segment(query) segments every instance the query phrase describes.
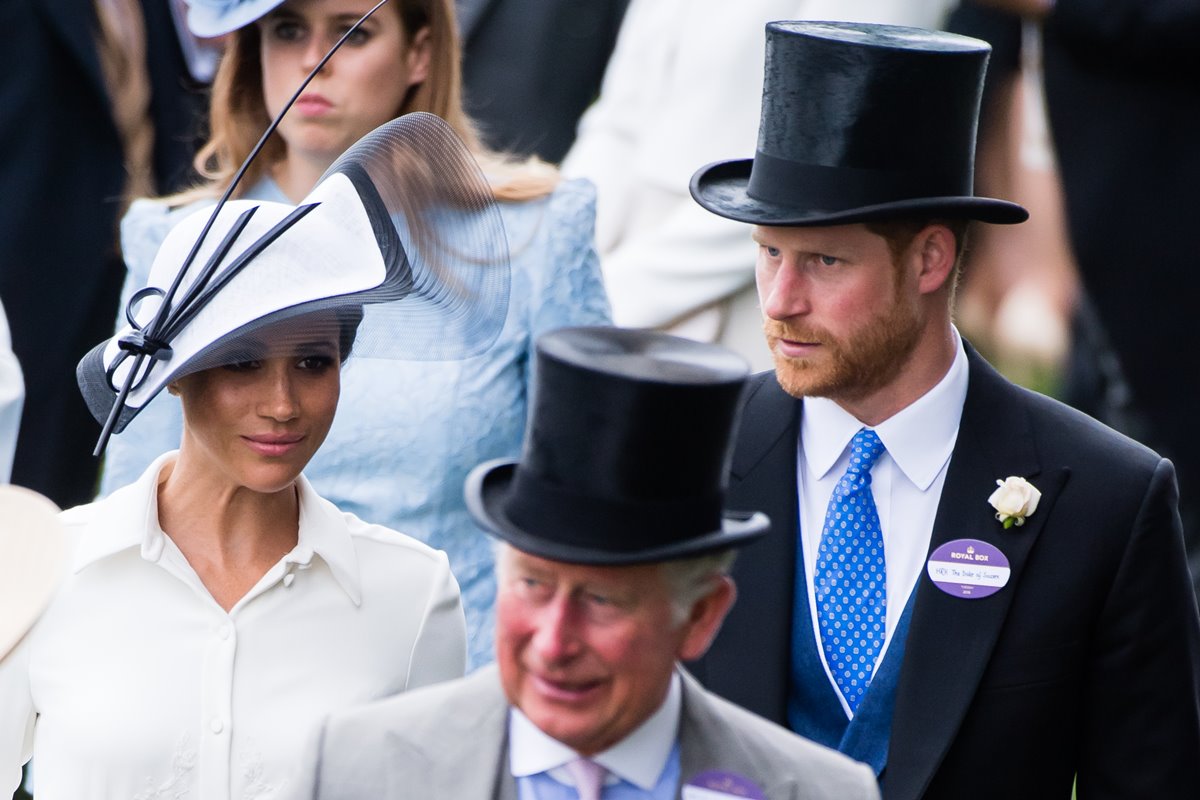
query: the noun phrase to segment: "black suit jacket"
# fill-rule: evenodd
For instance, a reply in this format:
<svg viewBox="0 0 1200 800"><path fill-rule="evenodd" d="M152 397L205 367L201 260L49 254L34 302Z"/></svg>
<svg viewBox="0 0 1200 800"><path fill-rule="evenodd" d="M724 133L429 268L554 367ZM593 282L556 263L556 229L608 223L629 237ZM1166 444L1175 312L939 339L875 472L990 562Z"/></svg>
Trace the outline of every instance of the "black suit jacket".
<svg viewBox="0 0 1200 800"><path fill-rule="evenodd" d="M85 407L75 383L75 365L86 351L111 333L125 270L117 248L117 225L124 179L123 155L95 45L96 20L92 0L3 0L0 4L0 28L4 33L0 62L0 182L5 197L0 222L0 293L9 319L14 351L24 368L26 398L12 481L38 490L65 506L90 500L98 461L90 455L100 430ZM151 111L156 132L154 160L161 190L174 189L190 161L199 97L188 93L184 63L165 0L145 0L148 72L153 92Z"/></svg>
<svg viewBox="0 0 1200 800"><path fill-rule="evenodd" d="M1172 465L1149 450L1053 400L1014 387L971 350L968 396L932 532L931 550L950 540L973 537L993 544L1007 555L1013 572L1008 586L989 598L967 601L946 595L921 574L899 681L883 798L1068 798L1077 771L1080 798L1200 797L1200 623L1184 560ZM766 539L745 549L734 568L740 596L713 647L693 670L710 689L785 725L797 537L796 452L800 405L767 372L755 377L746 400L731 471L730 508L766 511L775 525ZM1040 506L1023 527L1003 530L987 501L999 478L1024 476L1043 492Z"/></svg>

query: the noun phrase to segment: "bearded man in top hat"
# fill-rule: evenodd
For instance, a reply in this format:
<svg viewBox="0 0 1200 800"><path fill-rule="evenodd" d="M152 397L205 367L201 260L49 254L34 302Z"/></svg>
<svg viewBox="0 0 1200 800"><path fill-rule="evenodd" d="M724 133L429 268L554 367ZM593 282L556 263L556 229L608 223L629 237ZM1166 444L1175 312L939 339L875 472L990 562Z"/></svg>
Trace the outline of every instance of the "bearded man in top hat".
<svg viewBox="0 0 1200 800"><path fill-rule="evenodd" d="M696 673L709 689L874 767L886 800L925 798L1069 798L1075 780L1079 798L1200 797L1200 624L1187 573L1172 464L1084 415L1005 381L959 337L950 310L968 220L1017 224L1028 214L1012 203L972 196L974 136L988 45L952 34L872 25L781 22L767 26L766 72L758 149L752 160L721 162L701 169L691 181L694 199L717 214L752 224L758 248L757 286L775 370L751 379L731 467L730 504L763 509L777 524L736 566L742 597Z"/></svg>
<svg viewBox="0 0 1200 800"><path fill-rule="evenodd" d="M449 798L456 800L603 800L743 797L778 800L878 798L870 770L705 692L676 662L703 653L734 599L735 587L727 575L733 549L760 537L769 525L764 514L722 514L727 457L738 401L749 368L738 357L721 348L655 333L597 328L566 329L542 336L537 345L538 386L522 459L483 463L467 478L466 495L472 514L498 538L497 663L462 679L333 716L320 732L313 797L346 799Z"/></svg>

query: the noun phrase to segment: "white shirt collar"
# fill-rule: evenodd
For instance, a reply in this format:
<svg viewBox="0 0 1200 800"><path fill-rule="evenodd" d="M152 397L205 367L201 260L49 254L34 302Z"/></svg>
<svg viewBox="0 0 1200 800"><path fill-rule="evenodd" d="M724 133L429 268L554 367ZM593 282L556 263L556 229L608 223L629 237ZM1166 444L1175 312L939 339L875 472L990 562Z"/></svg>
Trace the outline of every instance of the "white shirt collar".
<svg viewBox="0 0 1200 800"><path fill-rule="evenodd" d="M666 698L658 710L630 734L607 750L592 756L592 760L604 767L610 773L647 791L655 787L676 742L681 708L681 682L678 673L672 675ZM578 753L540 730L519 709L512 707L509 716L510 771L517 778L553 771L578 758Z"/></svg>
<svg viewBox="0 0 1200 800"><path fill-rule="evenodd" d="M932 389L905 408L873 428L896 465L913 484L923 491L930 486L951 455L956 439L968 385L968 367L964 345L957 331L952 328L955 339L955 357L947 373ZM864 424L828 398L804 397L801 421L802 450L810 470L819 477L824 477L840 459L850 441Z"/></svg>
<svg viewBox="0 0 1200 800"><path fill-rule="evenodd" d="M150 562L158 562L163 552L166 537L158 522L157 489L161 470L175 459L178 451L171 451L157 458L134 483L120 489L101 501L107 507L93 515L90 523L82 533L74 554L72 568L75 573L100 560L132 547L139 547L142 558ZM287 567L308 568L315 553L326 562L338 583L355 605L360 605L362 596L360 573L355 547L345 525L322 525L321 518L342 513L318 495L302 474L296 481L299 501L299 528L297 546L283 558ZM142 520L142 525L130 524L130 520Z"/></svg>

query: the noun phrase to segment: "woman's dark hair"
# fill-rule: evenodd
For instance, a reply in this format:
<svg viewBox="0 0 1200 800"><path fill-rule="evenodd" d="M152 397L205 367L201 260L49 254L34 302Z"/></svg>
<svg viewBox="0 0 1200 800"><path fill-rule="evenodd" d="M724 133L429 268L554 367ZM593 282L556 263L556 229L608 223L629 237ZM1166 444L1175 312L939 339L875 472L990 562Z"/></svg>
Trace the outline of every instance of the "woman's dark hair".
<svg viewBox="0 0 1200 800"><path fill-rule="evenodd" d="M347 307L338 309L336 313L339 327L339 357L342 364L348 359L353 348L359 326L364 316L362 306L355 307Z"/></svg>

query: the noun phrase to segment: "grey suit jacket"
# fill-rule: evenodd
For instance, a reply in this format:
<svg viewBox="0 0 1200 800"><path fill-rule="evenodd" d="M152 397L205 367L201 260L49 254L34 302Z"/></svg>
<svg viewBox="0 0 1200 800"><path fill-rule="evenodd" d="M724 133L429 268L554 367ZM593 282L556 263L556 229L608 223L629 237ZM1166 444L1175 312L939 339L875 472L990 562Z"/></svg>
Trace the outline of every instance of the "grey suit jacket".
<svg viewBox="0 0 1200 800"><path fill-rule="evenodd" d="M333 715L320 731L315 759L315 776L310 797L328 800L401 800L517 800L516 785L508 770L507 724L509 707L493 665L462 679L429 687ZM853 800L879 797L872 771L831 750L801 738L710 693L684 672L680 732L680 758L683 781L710 769L740 774L760 785L769 800Z"/></svg>

